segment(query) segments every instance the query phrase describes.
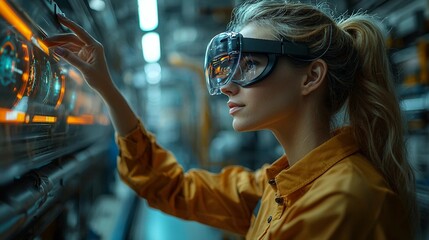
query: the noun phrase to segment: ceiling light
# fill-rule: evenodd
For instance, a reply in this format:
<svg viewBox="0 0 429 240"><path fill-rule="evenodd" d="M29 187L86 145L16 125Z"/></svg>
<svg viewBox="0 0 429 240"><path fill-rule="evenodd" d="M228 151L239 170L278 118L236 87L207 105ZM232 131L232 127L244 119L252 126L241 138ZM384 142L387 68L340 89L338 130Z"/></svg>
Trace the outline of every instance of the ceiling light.
<svg viewBox="0 0 429 240"><path fill-rule="evenodd" d="M157 0L138 0L139 20L140 28L144 31L151 31L158 27L158 15Z"/></svg>
<svg viewBox="0 0 429 240"><path fill-rule="evenodd" d="M106 5L104 1L105 0L90 0L88 3L90 8L96 11L103 11L105 9Z"/></svg>
<svg viewBox="0 0 429 240"><path fill-rule="evenodd" d="M161 56L160 43L160 38L158 33L154 32L151 32L144 34L142 38L142 49L144 58L146 62L150 63L157 62L159 61Z"/></svg>

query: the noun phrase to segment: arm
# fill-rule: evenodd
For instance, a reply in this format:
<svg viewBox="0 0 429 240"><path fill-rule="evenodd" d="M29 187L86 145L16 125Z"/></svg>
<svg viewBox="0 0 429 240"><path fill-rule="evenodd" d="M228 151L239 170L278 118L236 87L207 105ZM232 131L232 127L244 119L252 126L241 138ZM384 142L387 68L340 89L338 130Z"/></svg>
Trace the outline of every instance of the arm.
<svg viewBox="0 0 429 240"><path fill-rule="evenodd" d="M122 136L130 132L137 127L138 121L137 117L123 96L115 86L108 90L110 91L106 91L100 94L106 104L108 108L111 119L117 133Z"/></svg>
<svg viewBox="0 0 429 240"><path fill-rule="evenodd" d="M120 156L118 160L118 168L121 178L142 197L146 198L150 206L160 209L169 214L185 219L198 221L216 227L241 234L245 234L248 230L253 209L262 193L263 170L253 173L241 167L226 167L219 175L200 170L192 170L185 173L172 154L157 144L154 137L148 133L141 126L125 137L118 137L118 144L120 148Z"/></svg>
<svg viewBox="0 0 429 240"><path fill-rule="evenodd" d="M141 196L146 198L151 205L176 216L201 222L217 227L244 234L249 226L252 211L262 193L254 174L237 167L228 168L220 174L212 174L205 171L192 171L185 173L172 154L158 145L152 135L147 133L130 107L113 83L108 70L102 45L94 39L83 29L73 22L59 15L60 22L75 33L59 35L44 39L45 44L54 49L55 53L76 67L83 75L86 81L103 99L108 106L112 121L118 134L118 142L120 153L118 164L118 170L122 179Z"/></svg>
<svg viewBox="0 0 429 240"><path fill-rule="evenodd" d="M138 120L131 108L114 84L109 73L106 62L103 46L83 29L72 21L58 14L59 22L74 32L50 37L44 40L44 43L52 49L54 49L54 52L79 70L91 88L98 92L108 107L112 122L116 130L119 135L124 135L136 128Z"/></svg>

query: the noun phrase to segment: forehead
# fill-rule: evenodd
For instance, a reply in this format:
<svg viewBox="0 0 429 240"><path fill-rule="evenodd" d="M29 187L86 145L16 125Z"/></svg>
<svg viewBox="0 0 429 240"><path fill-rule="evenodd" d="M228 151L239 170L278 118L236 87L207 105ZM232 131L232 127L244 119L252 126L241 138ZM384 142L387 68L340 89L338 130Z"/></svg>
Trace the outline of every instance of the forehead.
<svg viewBox="0 0 429 240"><path fill-rule="evenodd" d="M240 33L246 38L253 38L271 40L276 40L275 36L274 36L273 32L266 27L259 26L253 23L249 23L251 24L246 25L241 29Z"/></svg>

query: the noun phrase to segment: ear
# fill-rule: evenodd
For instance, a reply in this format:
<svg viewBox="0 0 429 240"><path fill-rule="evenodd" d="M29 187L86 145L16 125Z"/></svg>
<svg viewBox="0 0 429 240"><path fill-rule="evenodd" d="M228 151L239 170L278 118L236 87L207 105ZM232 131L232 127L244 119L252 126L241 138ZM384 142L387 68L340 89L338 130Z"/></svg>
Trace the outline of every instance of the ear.
<svg viewBox="0 0 429 240"><path fill-rule="evenodd" d="M308 95L317 90L321 88L321 87L325 81L325 77L327 72L327 65L325 61L321 59L318 59L314 61L306 68L307 70L306 76L301 86L301 91L302 95Z"/></svg>

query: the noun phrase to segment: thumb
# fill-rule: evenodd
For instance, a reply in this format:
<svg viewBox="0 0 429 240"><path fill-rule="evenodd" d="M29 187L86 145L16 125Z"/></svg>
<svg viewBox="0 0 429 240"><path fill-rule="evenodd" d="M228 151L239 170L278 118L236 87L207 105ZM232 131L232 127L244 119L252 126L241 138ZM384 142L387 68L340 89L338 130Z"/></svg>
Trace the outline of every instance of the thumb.
<svg viewBox="0 0 429 240"><path fill-rule="evenodd" d="M81 71L86 68L87 68L87 63L78 57L73 53L67 49L61 47L57 47L55 48L54 49L54 53L56 54L78 69Z"/></svg>

